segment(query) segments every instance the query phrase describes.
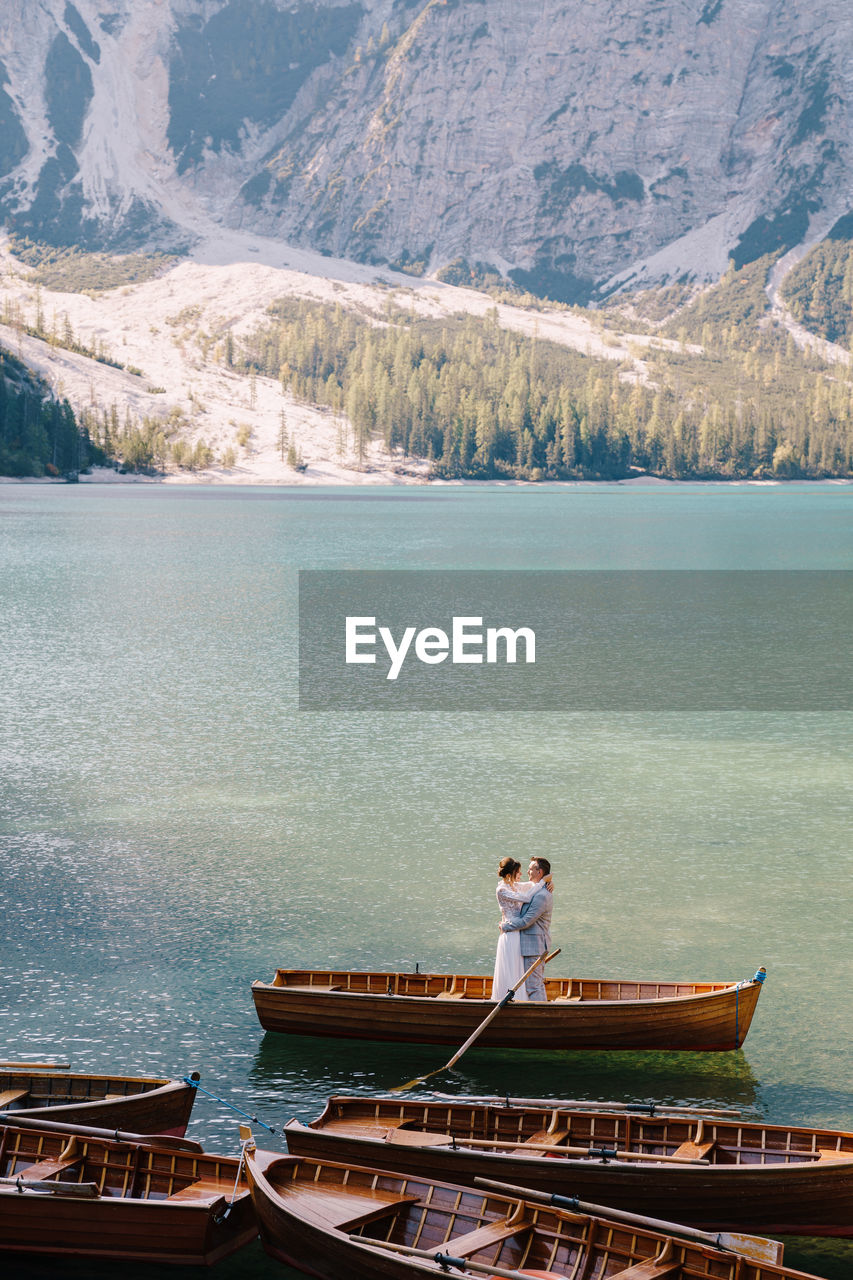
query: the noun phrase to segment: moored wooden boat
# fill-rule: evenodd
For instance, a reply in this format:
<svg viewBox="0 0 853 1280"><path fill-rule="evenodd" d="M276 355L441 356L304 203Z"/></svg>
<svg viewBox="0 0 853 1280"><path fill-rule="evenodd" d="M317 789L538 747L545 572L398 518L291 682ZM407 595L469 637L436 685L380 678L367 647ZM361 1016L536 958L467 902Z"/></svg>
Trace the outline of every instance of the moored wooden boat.
<svg viewBox="0 0 853 1280"><path fill-rule="evenodd" d="M792 1280L801 1275L774 1261L755 1260L702 1243L689 1242L679 1236L609 1218L543 1206L519 1194L515 1196L348 1165L247 1150L247 1170L265 1250L274 1257L324 1280L403 1280L461 1272L503 1277L594 1277L598 1280L761 1280ZM769 1241L754 1241L760 1257L780 1258L782 1248Z"/></svg>
<svg viewBox="0 0 853 1280"><path fill-rule="evenodd" d="M145 1134L161 1133L184 1136L196 1095L195 1085L186 1081L161 1078L77 1074L48 1067L17 1067L11 1063L0 1064L0 1111L10 1114L110 1128L118 1127ZM198 1080L197 1072L190 1080Z"/></svg>
<svg viewBox="0 0 853 1280"><path fill-rule="evenodd" d="M532 1106L331 1096L323 1113L307 1126L292 1120L285 1128L289 1151L300 1156L374 1166L470 1185L481 1176L684 1222L706 1229L736 1229L768 1234L853 1236L853 1134L820 1129L780 1126L714 1117L597 1110L556 1102Z"/></svg>
<svg viewBox="0 0 853 1280"><path fill-rule="evenodd" d="M89 1130L69 1133L33 1128L30 1121L25 1128L6 1123L0 1129L0 1249L40 1254L201 1265L211 1265L249 1242L258 1232L247 1185L238 1159L205 1154L198 1143L127 1135L125 1140L112 1140Z"/></svg>
<svg viewBox="0 0 853 1280"><path fill-rule="evenodd" d="M478 1039L478 1046L545 1050L614 1049L728 1050L740 1047L748 1032L765 975L762 969L752 979L737 983L714 983L546 978L546 1003L514 1002L503 1009ZM256 981L251 987L257 1015L264 1029L284 1033L416 1043L462 1044L493 1008L490 977L440 974L298 970L278 969L271 983Z"/></svg>

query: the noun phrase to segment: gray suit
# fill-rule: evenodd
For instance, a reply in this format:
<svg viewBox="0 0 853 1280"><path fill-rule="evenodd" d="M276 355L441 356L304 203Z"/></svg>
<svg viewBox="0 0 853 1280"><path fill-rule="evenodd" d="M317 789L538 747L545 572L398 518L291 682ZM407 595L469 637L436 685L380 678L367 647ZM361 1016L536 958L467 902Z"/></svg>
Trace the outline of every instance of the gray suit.
<svg viewBox="0 0 853 1280"><path fill-rule="evenodd" d="M517 919L505 921L502 927L503 931L520 931L520 953L525 960L525 968L529 967L533 957L546 953L551 947L550 925L553 905L553 896L543 881L528 903L523 906ZM539 966L528 977L525 984L528 997L530 1001L546 1001L543 967Z"/></svg>

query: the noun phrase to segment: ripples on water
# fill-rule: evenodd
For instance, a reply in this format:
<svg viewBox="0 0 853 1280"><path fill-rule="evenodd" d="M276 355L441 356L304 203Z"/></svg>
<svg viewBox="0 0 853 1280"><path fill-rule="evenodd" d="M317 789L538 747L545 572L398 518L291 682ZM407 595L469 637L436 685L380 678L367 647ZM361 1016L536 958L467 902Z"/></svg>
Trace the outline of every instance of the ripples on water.
<svg viewBox="0 0 853 1280"><path fill-rule="evenodd" d="M310 715L295 710L295 587L300 567L850 568L852 541L848 489L392 493L326 494L145 489L115 492L0 486L0 826L5 937L0 950L6 1056L69 1059L76 1070L177 1075L199 1068L205 1088L273 1125L317 1114L330 1091L381 1091L441 1064L443 1049L265 1036L256 1022L248 986L280 965L479 970L490 967L495 939L494 865L503 853L547 852L560 876L554 923L561 974L740 978L766 963L770 974L745 1051L737 1054L527 1054L472 1050L438 1087L447 1091L660 1100L735 1107L767 1119L853 1127L849 1048L850 716L772 713L680 716ZM834 1280L853 1275L853 1249L833 1241L789 1246L788 1261ZM190 1132L210 1147L236 1152L238 1116L200 1095ZM223 1277L285 1274L254 1249L216 1269ZM28 1262L28 1274L107 1277L115 1268ZM152 1269L122 1267L122 1276L153 1280Z"/></svg>

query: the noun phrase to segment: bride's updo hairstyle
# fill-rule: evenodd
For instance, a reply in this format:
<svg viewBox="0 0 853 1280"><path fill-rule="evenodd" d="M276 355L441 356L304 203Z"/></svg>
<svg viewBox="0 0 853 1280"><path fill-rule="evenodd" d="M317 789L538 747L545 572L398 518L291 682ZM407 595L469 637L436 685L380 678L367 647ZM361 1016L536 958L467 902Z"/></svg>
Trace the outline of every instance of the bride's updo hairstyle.
<svg viewBox="0 0 853 1280"><path fill-rule="evenodd" d="M499 861L498 872L499 877L510 882L521 870L521 864L516 860L508 856Z"/></svg>

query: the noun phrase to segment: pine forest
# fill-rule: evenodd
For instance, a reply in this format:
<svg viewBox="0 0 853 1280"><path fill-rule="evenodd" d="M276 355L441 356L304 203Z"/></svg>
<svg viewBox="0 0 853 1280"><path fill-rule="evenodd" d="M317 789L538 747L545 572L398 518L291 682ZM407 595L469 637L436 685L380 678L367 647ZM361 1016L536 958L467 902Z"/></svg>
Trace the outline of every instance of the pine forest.
<svg viewBox="0 0 853 1280"><path fill-rule="evenodd" d="M829 363L809 348L802 350L770 313L766 284L776 257L769 255L738 270L733 266L716 286L699 291L686 284L613 300L604 310L580 312L610 344L627 346L625 359L604 359L501 327L495 307L483 317L459 314L430 319L405 308L405 295L397 292L378 312L287 296L270 307L267 320L246 337L235 337L230 328L194 336L201 360L218 362L249 379L276 378L283 392L336 416L340 448L362 466L370 442L380 440L397 465L426 460L434 477L526 480L619 479L641 472L672 479L819 478L853 474L853 378L846 362ZM75 414L9 354L4 355L0 383L0 475L61 475L99 460L152 474L230 464L234 448L219 456L201 439L189 440L193 406L139 419L112 406L90 404ZM786 298L795 316L825 338L849 342L853 260L847 240L826 240L788 278ZM100 349L90 349L61 325L46 326L37 293L35 321L26 325L19 314L6 318L32 336L141 376ZM286 459L296 471L305 467L293 446Z"/></svg>

